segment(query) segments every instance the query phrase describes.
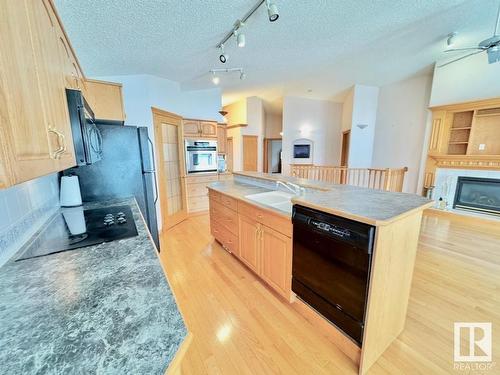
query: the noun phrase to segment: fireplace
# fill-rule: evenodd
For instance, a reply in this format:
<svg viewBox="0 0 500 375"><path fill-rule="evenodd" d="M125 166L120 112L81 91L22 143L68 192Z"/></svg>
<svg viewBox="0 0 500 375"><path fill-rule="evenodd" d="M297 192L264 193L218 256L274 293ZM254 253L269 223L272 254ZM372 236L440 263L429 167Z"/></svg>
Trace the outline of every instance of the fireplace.
<svg viewBox="0 0 500 375"><path fill-rule="evenodd" d="M500 215L500 179L463 177L458 177L457 183L457 187L454 200L453 208L464 209L493 214Z"/></svg>

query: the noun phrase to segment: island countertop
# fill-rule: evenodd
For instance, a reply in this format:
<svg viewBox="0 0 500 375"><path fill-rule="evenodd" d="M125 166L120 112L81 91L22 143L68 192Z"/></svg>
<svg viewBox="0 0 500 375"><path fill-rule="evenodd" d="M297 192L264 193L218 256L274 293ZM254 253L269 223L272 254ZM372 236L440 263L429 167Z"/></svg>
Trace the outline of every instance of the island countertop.
<svg viewBox="0 0 500 375"><path fill-rule="evenodd" d="M208 186L221 192L235 196L244 190L237 185L246 185L262 181L269 186L268 191L272 189L276 181L291 182L306 188L303 193L292 198L292 203L304 206L372 225L379 226L386 225L416 211L425 209L433 205L433 201L415 194L391 192L348 185L329 184L322 182L276 174L253 172L234 172L235 177L234 181L214 183Z"/></svg>
<svg viewBox="0 0 500 375"><path fill-rule="evenodd" d="M91 204L85 208L98 208L128 204L132 210L139 236L36 258L14 262L15 258L27 249L28 245L0 268L0 361L3 373L31 373L50 374L77 373L164 374L187 335L187 331L140 212L134 199L109 201L105 204Z"/></svg>

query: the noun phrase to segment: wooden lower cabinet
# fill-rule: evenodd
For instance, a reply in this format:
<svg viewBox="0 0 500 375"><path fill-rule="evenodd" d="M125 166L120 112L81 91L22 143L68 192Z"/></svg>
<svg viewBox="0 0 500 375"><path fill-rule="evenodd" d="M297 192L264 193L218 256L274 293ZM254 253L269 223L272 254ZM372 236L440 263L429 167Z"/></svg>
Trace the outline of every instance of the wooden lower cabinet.
<svg viewBox="0 0 500 375"><path fill-rule="evenodd" d="M292 242L290 238L264 225L261 228L260 244L261 248L261 276L265 281L286 298L290 298L291 282L292 252Z"/></svg>
<svg viewBox="0 0 500 375"><path fill-rule="evenodd" d="M261 224L256 221L239 214L239 237L240 259L244 263L253 271L258 274L260 273L260 261L259 257L260 247L260 238Z"/></svg>

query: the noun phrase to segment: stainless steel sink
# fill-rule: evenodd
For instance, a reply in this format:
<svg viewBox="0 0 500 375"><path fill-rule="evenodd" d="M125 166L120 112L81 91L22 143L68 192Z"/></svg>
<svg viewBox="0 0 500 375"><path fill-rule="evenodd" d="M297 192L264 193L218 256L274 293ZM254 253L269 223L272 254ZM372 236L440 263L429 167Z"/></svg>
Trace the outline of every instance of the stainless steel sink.
<svg viewBox="0 0 500 375"><path fill-rule="evenodd" d="M292 211L292 207L291 198L296 195L280 191L272 191L268 192L248 195L244 198L254 201L263 205L269 206L284 212L291 213Z"/></svg>

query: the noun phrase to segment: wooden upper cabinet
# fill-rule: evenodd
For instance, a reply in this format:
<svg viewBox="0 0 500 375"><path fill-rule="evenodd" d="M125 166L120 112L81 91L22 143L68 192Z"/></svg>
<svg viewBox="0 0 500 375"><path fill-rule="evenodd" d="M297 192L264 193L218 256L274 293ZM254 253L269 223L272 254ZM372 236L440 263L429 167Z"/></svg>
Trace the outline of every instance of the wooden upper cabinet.
<svg viewBox="0 0 500 375"><path fill-rule="evenodd" d="M183 122L183 129L185 137L196 137L211 138L215 138L218 136L217 129L217 123L212 121L202 121L198 120L184 119Z"/></svg>
<svg viewBox="0 0 500 375"><path fill-rule="evenodd" d="M445 140L447 131L447 127L445 122L446 118L446 111L434 111L432 115L432 126L430 139L429 146L429 153L441 153L445 151L444 147L446 144Z"/></svg>
<svg viewBox="0 0 500 375"><path fill-rule="evenodd" d="M33 48L32 37L29 25L28 9L24 1L5 1L2 6L2 18L0 24L0 44L3 50L9 53L0 53L0 117L4 123L5 136L10 147L12 168L15 174L15 182L27 181L35 177L51 173L58 169L54 153L59 148L57 134L50 131L46 112L50 113L49 109L44 110L45 97L42 101L42 91L47 90L44 72L40 72L45 62L37 61L37 57Z"/></svg>
<svg viewBox="0 0 500 375"><path fill-rule="evenodd" d="M205 137L217 137L217 123L215 122L201 121L200 123L201 135Z"/></svg>
<svg viewBox="0 0 500 375"><path fill-rule="evenodd" d="M217 141L218 153L225 154L227 149L227 133L226 126L220 123L217 127Z"/></svg>
<svg viewBox="0 0 500 375"><path fill-rule="evenodd" d="M291 285L292 246L292 243L290 238L266 226L262 226L261 235L261 277L269 284L287 299L290 297Z"/></svg>
<svg viewBox="0 0 500 375"><path fill-rule="evenodd" d="M199 121L195 120L185 120L187 119L183 120L183 128L184 136L199 136L201 132L200 129Z"/></svg>
<svg viewBox="0 0 500 375"><path fill-rule="evenodd" d="M262 227L260 223L245 216L239 214L239 241L240 259L251 269L258 274L260 273L259 251L260 233Z"/></svg>
<svg viewBox="0 0 500 375"><path fill-rule="evenodd" d="M33 49L36 61L43 108L45 112L46 126L51 134L51 148L59 149L57 157L58 170L66 169L75 165L75 160L72 133L69 117L65 89L65 82L63 74L63 63L58 52L58 21L51 5L48 0L30 2L31 6L27 7L33 43Z"/></svg>
<svg viewBox="0 0 500 375"><path fill-rule="evenodd" d="M85 97L93 111L96 118L100 119L120 121L124 121L126 116L125 115L122 90L122 85L118 83L102 81L88 79L85 81L86 85L86 93Z"/></svg>

